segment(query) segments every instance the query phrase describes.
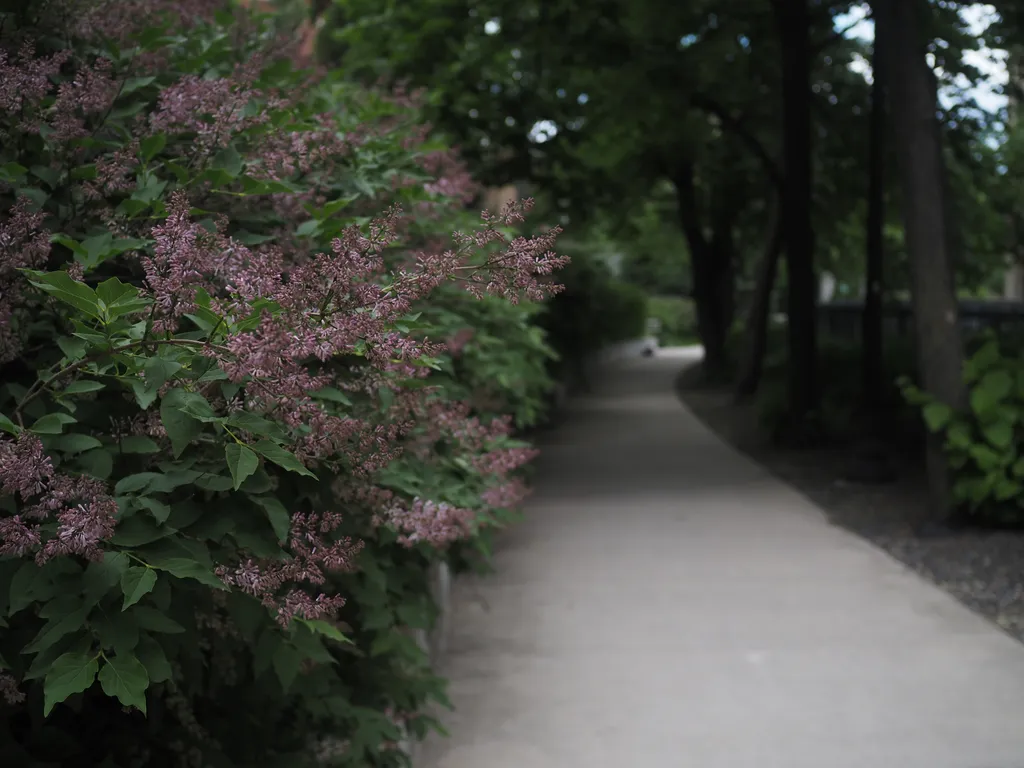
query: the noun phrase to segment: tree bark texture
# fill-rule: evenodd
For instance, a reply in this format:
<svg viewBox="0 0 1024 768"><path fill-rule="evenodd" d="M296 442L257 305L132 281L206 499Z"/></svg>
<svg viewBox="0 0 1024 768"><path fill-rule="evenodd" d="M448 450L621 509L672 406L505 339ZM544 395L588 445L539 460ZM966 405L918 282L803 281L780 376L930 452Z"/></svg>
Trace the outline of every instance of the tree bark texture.
<svg viewBox="0 0 1024 768"><path fill-rule="evenodd" d="M686 163L674 175L673 182L676 188L681 226L690 251L694 301L697 317L698 332L704 349L704 367L707 374L714 378L728 369L728 338L734 318L735 306L735 257L732 236L732 216L726 212L716 211L711 227L711 237L705 234L703 209L699 202L696 187L695 169L692 163Z"/></svg>
<svg viewBox="0 0 1024 768"><path fill-rule="evenodd" d="M895 142L903 189L903 210L907 247L910 259L913 321L920 384L928 392L949 406L960 407L966 396L962 375L963 349L952 265L953 238L949 220L948 183L937 111L938 107L932 72L926 64L921 15L930 9L914 0L877 0L875 7L876 25L881 25L892 41L890 93ZM931 437L926 453L932 513L938 521L947 518L951 509L948 468L939 438Z"/></svg>
<svg viewBox="0 0 1024 768"><path fill-rule="evenodd" d="M862 383L864 404L871 415L876 417L882 402L884 383L883 357L884 353L884 326L883 322L884 286L884 239L886 188L886 155L888 148L888 131L887 108L890 47L889 30L884 24L876 27L872 63L873 78L869 130L868 182L867 199L865 293L862 320Z"/></svg>
<svg viewBox="0 0 1024 768"><path fill-rule="evenodd" d="M819 398L817 363L817 323L816 310L817 288L814 266L814 239L811 215L812 187L811 98L810 80L811 56L809 35L810 17L807 0L775 0L774 5L782 52L783 152L783 176L782 215L788 287L787 294L788 376L788 416L797 425L816 411Z"/></svg>
<svg viewBox="0 0 1024 768"><path fill-rule="evenodd" d="M775 199L765 243L765 249L758 265L754 290L746 319L746 328L743 357L740 363L735 391L738 400L755 395L760 382L764 360L767 350L771 308L771 300L778 271L778 264L783 244L782 218L779 203Z"/></svg>

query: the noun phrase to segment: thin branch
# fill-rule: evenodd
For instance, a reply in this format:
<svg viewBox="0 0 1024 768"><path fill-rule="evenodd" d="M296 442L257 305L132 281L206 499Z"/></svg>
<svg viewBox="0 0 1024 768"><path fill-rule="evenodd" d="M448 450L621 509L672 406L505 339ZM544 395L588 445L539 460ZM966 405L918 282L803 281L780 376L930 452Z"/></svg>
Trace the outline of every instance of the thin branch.
<svg viewBox="0 0 1024 768"><path fill-rule="evenodd" d="M690 100L692 105L718 118L723 127L735 134L748 148L761 163L766 173L774 185L781 188L782 176L778 163L772 158L760 140L743 125L741 120L733 116L720 104L714 100L704 95L696 94Z"/></svg>
<svg viewBox="0 0 1024 768"><path fill-rule="evenodd" d="M812 56L818 56L829 47L843 38L850 31L864 21L873 19L873 12L869 10L867 14L863 17L834 32L826 38L816 45L811 45L810 52Z"/></svg>
<svg viewBox="0 0 1024 768"><path fill-rule="evenodd" d="M226 348L203 341L184 339L165 339L163 340L145 340L133 342L106 350L83 358L61 369L45 379L38 379L29 389L15 408L14 415L20 426L24 426L22 421L21 414L25 406L57 380L68 375L97 360L124 351L151 345L166 345L207 348L230 354Z"/></svg>

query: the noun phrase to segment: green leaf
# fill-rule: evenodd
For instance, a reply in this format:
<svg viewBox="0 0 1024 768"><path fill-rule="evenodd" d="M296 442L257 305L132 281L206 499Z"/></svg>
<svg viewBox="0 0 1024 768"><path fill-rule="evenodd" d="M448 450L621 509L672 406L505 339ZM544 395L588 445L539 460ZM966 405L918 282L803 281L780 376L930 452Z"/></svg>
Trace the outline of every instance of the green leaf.
<svg viewBox="0 0 1024 768"><path fill-rule="evenodd" d="M146 667L133 655L119 653L112 658L108 658L106 663L99 673L99 680L103 690L108 696L115 697L126 707L136 707L145 714L146 710L145 692L149 685L149 679Z"/></svg>
<svg viewBox="0 0 1024 768"><path fill-rule="evenodd" d="M77 434L68 434L60 437L56 442L58 449L65 453L74 454L95 448L102 447L102 442L98 439L89 435Z"/></svg>
<svg viewBox="0 0 1024 768"><path fill-rule="evenodd" d="M213 573L196 561L187 558L163 557L151 557L148 564L153 568L166 571L179 578L188 579L193 579L209 586L219 589L226 590L227 586Z"/></svg>
<svg viewBox="0 0 1024 768"><path fill-rule="evenodd" d="M320 230L320 221L313 219L302 223L296 229L295 234L300 237L307 236L313 236Z"/></svg>
<svg viewBox="0 0 1024 768"><path fill-rule="evenodd" d="M166 145L167 141L167 136L163 133L158 133L147 137L140 142L140 155L143 160L147 162L157 155Z"/></svg>
<svg viewBox="0 0 1024 768"><path fill-rule="evenodd" d="M993 446L1001 449L1005 449L1011 446L1013 442L1014 434L1013 425L1005 421L999 421L983 427L982 432L986 440Z"/></svg>
<svg viewBox="0 0 1024 768"><path fill-rule="evenodd" d="M922 408L922 415L926 424L931 432L936 432L940 431L946 427L953 415L953 410L947 404L937 401L931 401Z"/></svg>
<svg viewBox="0 0 1024 768"><path fill-rule="evenodd" d="M205 397L197 393L184 391L182 390L180 406L185 413L202 422L213 422L223 420L216 413Z"/></svg>
<svg viewBox="0 0 1024 768"><path fill-rule="evenodd" d="M969 454L980 470L985 473L988 473L999 468L1002 464L1002 457L985 444L980 442L971 445L968 451Z"/></svg>
<svg viewBox="0 0 1024 768"><path fill-rule="evenodd" d="M291 528L291 515L279 499L274 496L251 496L252 500L264 510L271 524L279 542L287 541Z"/></svg>
<svg viewBox="0 0 1024 768"><path fill-rule="evenodd" d="M18 182L28 172L28 168L12 161L0 165L0 179L9 183Z"/></svg>
<svg viewBox="0 0 1024 768"><path fill-rule="evenodd" d="M172 451L175 458L179 457L189 445L203 430L203 424L183 410L187 399L187 393L181 389L172 389L161 401L160 411L161 419L172 444Z"/></svg>
<svg viewBox="0 0 1024 768"><path fill-rule="evenodd" d="M226 599L226 605L233 623L247 642L251 643L255 640L258 630L266 625L268 620L268 612L266 607L257 599L247 594L235 591L230 593Z"/></svg>
<svg viewBox="0 0 1024 768"><path fill-rule="evenodd" d="M1007 370L999 368L987 372L973 389L970 395L971 408L979 415L983 416L1000 405L1013 389L1014 382L1013 378Z"/></svg>
<svg viewBox="0 0 1024 768"><path fill-rule="evenodd" d="M166 522L170 514L171 510L170 505L148 496L143 496L135 499L136 504L149 510L155 520L160 523Z"/></svg>
<svg viewBox="0 0 1024 768"><path fill-rule="evenodd" d="M56 189L60 185L61 173L49 167L36 165L31 168L32 174L46 183L48 187L52 190Z"/></svg>
<svg viewBox="0 0 1024 768"><path fill-rule="evenodd" d="M62 434L64 425L77 422L76 419L67 414L54 412L46 414L37 420L29 429L36 434Z"/></svg>
<svg viewBox="0 0 1024 768"><path fill-rule="evenodd" d="M238 443L228 443L225 447L225 457L234 482L234 490L238 489L247 477L253 474L259 466L259 459L255 452L246 446Z"/></svg>
<svg viewBox="0 0 1024 768"><path fill-rule="evenodd" d="M155 683L164 682L172 678L172 669L162 646L154 639L145 634L140 640L139 644L135 651L137 657L146 668L150 682Z"/></svg>
<svg viewBox="0 0 1024 768"><path fill-rule="evenodd" d="M272 628L267 628L261 635L254 651L253 658L253 668L256 675L260 675L271 667L273 659L285 644L279 632Z"/></svg>
<svg viewBox="0 0 1024 768"><path fill-rule="evenodd" d="M153 481L163 477L159 473L151 472L143 472L126 476L119 480L114 489L114 493L119 496L125 494L142 490L150 486Z"/></svg>
<svg viewBox="0 0 1024 768"><path fill-rule="evenodd" d="M133 199L144 203L151 203L156 200L163 194L168 182L162 181L154 175L147 173L139 180L136 190L132 196Z"/></svg>
<svg viewBox="0 0 1024 768"><path fill-rule="evenodd" d="M86 380L82 379L73 382L65 388L61 394L63 396L81 394L98 391L104 389L106 385L101 382L93 380Z"/></svg>
<svg viewBox="0 0 1024 768"><path fill-rule="evenodd" d="M114 535L111 540L116 546L131 547L137 547L157 541L171 535L174 531L160 525L151 518L141 515L134 515L124 520L120 521L116 527Z"/></svg>
<svg viewBox="0 0 1024 768"><path fill-rule="evenodd" d="M353 404L350 398L345 394L339 390L333 387L326 387L315 392L311 393L314 398L336 402L349 406Z"/></svg>
<svg viewBox="0 0 1024 768"><path fill-rule="evenodd" d="M146 454L157 453L161 450L159 446L152 438L144 436L130 436L121 440L120 444L120 452L127 454Z"/></svg>
<svg viewBox="0 0 1024 768"><path fill-rule="evenodd" d="M213 161L212 167L226 172L230 178L235 178L242 172L243 166L242 157L234 147L229 145L216 154Z"/></svg>
<svg viewBox="0 0 1024 768"><path fill-rule="evenodd" d="M88 343L83 339L67 336L57 338L56 343L68 359L73 360L79 360L85 356L88 348Z"/></svg>
<svg viewBox="0 0 1024 768"><path fill-rule="evenodd" d="M133 614L121 612L105 613L101 612L97 618L90 622L102 648L107 649L112 649L118 653L130 653L138 643L140 637L138 624Z"/></svg>
<svg viewBox="0 0 1024 768"><path fill-rule="evenodd" d="M76 281L65 271L60 271L47 273L27 271L30 276L29 282L47 293L96 319L100 319L101 314L99 308L98 298L95 292L84 283Z"/></svg>
<svg viewBox="0 0 1024 768"><path fill-rule="evenodd" d="M233 480L229 477L219 475L207 474L203 474L195 479L194 483L196 486L205 490L218 491L226 491L234 487Z"/></svg>
<svg viewBox="0 0 1024 768"><path fill-rule="evenodd" d="M241 490L247 493L256 494L265 493L273 488L273 483L265 468L261 467L243 483Z"/></svg>
<svg viewBox="0 0 1024 768"><path fill-rule="evenodd" d="M185 632L185 628L162 613L147 606L137 605L131 608L140 628L159 633L168 634L177 634Z"/></svg>
<svg viewBox="0 0 1024 768"><path fill-rule="evenodd" d="M140 379L135 379L131 384L132 390L141 409L147 410L157 398L158 394L158 389L150 385L147 381Z"/></svg>
<svg viewBox="0 0 1024 768"><path fill-rule="evenodd" d="M147 384L152 387L159 389L183 367L180 363L160 357L152 357L146 363L143 368Z"/></svg>
<svg viewBox="0 0 1024 768"><path fill-rule="evenodd" d="M147 86L156 81L156 76L145 76L143 77L130 77L125 79L121 88L120 94L122 97L130 94L142 88ZM155 138L151 136L147 140ZM144 147L146 139L142 143Z"/></svg>
<svg viewBox="0 0 1024 768"><path fill-rule="evenodd" d="M86 691L94 683L98 669L98 664L95 656L83 653L71 652L61 656L54 661L44 681L44 716L48 716L56 704L62 702L72 695Z"/></svg>
<svg viewBox="0 0 1024 768"><path fill-rule="evenodd" d="M15 435L19 434L20 429L6 416L0 413L0 430L1 430L10 434Z"/></svg>
<svg viewBox="0 0 1024 768"><path fill-rule="evenodd" d="M44 625L34 639L23 648L23 653L37 653L45 650L65 636L82 628L88 614L88 608L80 608L66 614L54 617Z"/></svg>
<svg viewBox="0 0 1024 768"><path fill-rule="evenodd" d="M108 480L113 470L113 457L107 448L103 447L87 451L77 456L75 462L83 472L97 479Z"/></svg>
<svg viewBox="0 0 1024 768"><path fill-rule="evenodd" d="M23 564L12 578L9 593L8 615L11 616L34 602L49 600L55 593L53 566L48 563L44 566L40 566L31 561Z"/></svg>
<svg viewBox="0 0 1024 768"><path fill-rule="evenodd" d="M295 456L277 444L269 440L261 439L251 446L254 450L268 460L284 469L306 476L315 478L317 476L303 466Z"/></svg>
<svg viewBox="0 0 1024 768"><path fill-rule="evenodd" d="M294 647L283 642L277 649L273 656L272 665L283 690L287 693L299 673L304 656Z"/></svg>
<svg viewBox="0 0 1024 768"><path fill-rule="evenodd" d="M310 620L298 619L312 630L317 633L325 636L335 641L348 644L352 644L353 641L344 635L338 628L326 621L319 619Z"/></svg>
<svg viewBox="0 0 1024 768"><path fill-rule="evenodd" d="M281 439L285 439L286 435L281 426L267 419L246 411L237 411L229 416L227 422L229 426L241 428L257 436Z"/></svg>
<svg viewBox="0 0 1024 768"><path fill-rule="evenodd" d="M109 308L131 302L138 294L138 289L131 285L123 283L114 276L97 285L96 291L97 297ZM145 245L145 241L137 240L124 240L121 244L129 247Z"/></svg>
<svg viewBox="0 0 1024 768"><path fill-rule="evenodd" d="M123 611L136 603L153 589L157 580L157 573L151 568L140 566L136 566L128 569L121 578L121 587L124 594Z"/></svg>
<svg viewBox="0 0 1024 768"><path fill-rule="evenodd" d="M86 602L94 605L113 587L118 583L122 575L128 568L129 560L126 554L119 552L108 552L104 553L102 560L91 562L86 569L83 579L84 591Z"/></svg>

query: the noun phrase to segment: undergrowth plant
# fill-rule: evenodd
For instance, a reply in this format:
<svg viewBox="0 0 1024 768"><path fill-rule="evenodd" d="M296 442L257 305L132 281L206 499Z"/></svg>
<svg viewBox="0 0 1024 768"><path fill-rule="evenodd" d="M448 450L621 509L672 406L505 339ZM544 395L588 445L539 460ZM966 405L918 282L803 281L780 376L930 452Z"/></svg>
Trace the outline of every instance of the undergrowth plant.
<svg viewBox="0 0 1024 768"><path fill-rule="evenodd" d="M0 33L0 430L0 762L5 766L393 766L408 760L395 744L430 726L421 709L444 691L407 629L430 627L434 611L424 574L453 547L505 522L527 492L520 471L533 453L512 431L535 420L545 387L546 343L531 323L533 304L558 289L549 275L565 262L550 250L558 230L516 238L527 204L472 220L464 210L476 191L459 158L421 123L416 94L360 89L335 72L304 69L280 20L235 7L151 0L48 0L6 11Z"/></svg>
<svg viewBox="0 0 1024 768"><path fill-rule="evenodd" d="M967 409L956 409L904 381L903 392L908 402L920 408L921 415L928 429L943 436L946 453L954 478L952 492L954 501L973 515L1002 523L1018 523L1024 520L1024 364L1018 354L1006 354L991 334L965 363L964 376L968 391Z"/></svg>

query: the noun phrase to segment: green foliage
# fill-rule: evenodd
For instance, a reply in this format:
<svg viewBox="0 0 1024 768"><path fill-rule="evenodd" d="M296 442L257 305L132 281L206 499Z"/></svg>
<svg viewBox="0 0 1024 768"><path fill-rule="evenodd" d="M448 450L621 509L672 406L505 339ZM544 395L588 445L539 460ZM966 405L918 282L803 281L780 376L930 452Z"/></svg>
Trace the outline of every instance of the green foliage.
<svg viewBox="0 0 1024 768"><path fill-rule="evenodd" d="M915 406L928 429L943 436L946 453L954 478L952 491L955 502L979 517L1003 523L1024 521L1024 363L1019 354L1008 353L994 337L989 337L965 363L964 374L969 393L967 409L953 408L907 382L903 382L903 392L907 402Z"/></svg>
<svg viewBox="0 0 1024 768"><path fill-rule="evenodd" d="M682 297L664 296L653 296L648 298L648 316L657 321L659 329L657 335L660 346L686 345L698 343L695 307L692 299Z"/></svg>

